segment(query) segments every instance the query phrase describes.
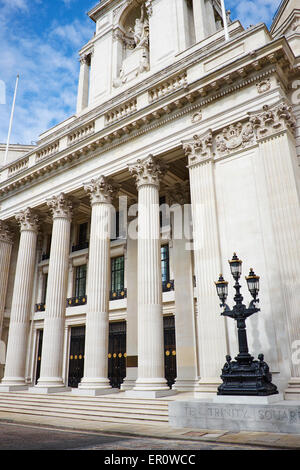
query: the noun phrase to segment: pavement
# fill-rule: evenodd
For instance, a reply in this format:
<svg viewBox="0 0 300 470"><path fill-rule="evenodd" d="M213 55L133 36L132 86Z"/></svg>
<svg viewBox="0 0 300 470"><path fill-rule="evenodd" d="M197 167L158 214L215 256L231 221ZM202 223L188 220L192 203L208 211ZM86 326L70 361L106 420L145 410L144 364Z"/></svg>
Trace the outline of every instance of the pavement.
<svg viewBox="0 0 300 470"><path fill-rule="evenodd" d="M191 443L198 443L200 449L205 444L214 444L218 446L234 446L240 449L259 449L296 450L300 449L300 434L288 434L261 432L233 432L221 430L212 430L185 428L173 428L167 424L147 425L140 425L89 421L84 419L71 419L55 417L26 415L0 411L0 426L11 425L16 425L45 428L46 427L50 430L87 433L94 433L99 435L112 436L118 436L119 439L124 438L130 438L151 439L167 441L170 447L176 442L176 449L184 449Z"/></svg>

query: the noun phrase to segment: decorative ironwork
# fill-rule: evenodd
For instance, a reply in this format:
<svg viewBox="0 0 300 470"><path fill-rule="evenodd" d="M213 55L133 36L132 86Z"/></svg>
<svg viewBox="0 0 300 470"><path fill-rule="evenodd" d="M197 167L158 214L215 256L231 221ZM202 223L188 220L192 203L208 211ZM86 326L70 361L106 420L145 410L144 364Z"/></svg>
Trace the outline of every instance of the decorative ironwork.
<svg viewBox="0 0 300 470"><path fill-rule="evenodd" d="M46 306L45 303L40 303L35 305L35 310L36 312L40 312L45 311Z"/></svg>
<svg viewBox="0 0 300 470"><path fill-rule="evenodd" d="M122 299L127 298L127 289L123 288L125 289L122 289L114 291L110 291L110 299L111 301L115 300L119 300Z"/></svg>
<svg viewBox="0 0 300 470"><path fill-rule="evenodd" d="M84 362L85 340L85 326L80 326L78 327L72 327L71 330L70 358L69 365L68 386L75 388L77 388L83 376L84 370Z"/></svg>
<svg viewBox="0 0 300 470"><path fill-rule="evenodd" d="M228 283L224 280L222 274L216 283L217 293L221 301L220 305L225 310L220 314L237 320L239 350L239 354L235 357L236 361L232 361L229 355L226 356L226 362L222 370L221 378L223 382L218 388L218 395L246 395L264 396L278 394L277 387L272 382L272 376L269 370L269 366L264 362L264 354L259 354L257 362L249 353L248 349L246 327L246 318L261 310L255 306L259 301L257 297L259 290L259 276L256 276L252 269L246 279L248 287L253 299L250 303L248 309L243 303L243 297L240 292L241 286L239 283L241 272L242 261L238 259L237 255L234 253L233 259L229 261L231 273L235 281L234 287L236 291L234 298L235 304L231 311L225 302L228 294Z"/></svg>
<svg viewBox="0 0 300 470"><path fill-rule="evenodd" d="M116 322L110 323L109 328L109 342L108 365L108 377L112 388L119 388L123 382L126 375L126 322L125 321L121 322Z"/></svg>
<svg viewBox="0 0 300 470"><path fill-rule="evenodd" d="M163 292L173 291L174 289L174 280L170 280L166 281L163 281L162 284L162 288Z"/></svg>
<svg viewBox="0 0 300 470"><path fill-rule="evenodd" d="M169 387L171 388L174 383L177 376L176 353L175 323L175 318L172 314L172 316L168 316L163 318L164 330L164 340L165 362L165 377L167 381Z"/></svg>
<svg viewBox="0 0 300 470"><path fill-rule="evenodd" d="M67 307L72 307L76 306L85 305L87 302L87 296L85 295L86 296L81 296L69 298L67 300Z"/></svg>

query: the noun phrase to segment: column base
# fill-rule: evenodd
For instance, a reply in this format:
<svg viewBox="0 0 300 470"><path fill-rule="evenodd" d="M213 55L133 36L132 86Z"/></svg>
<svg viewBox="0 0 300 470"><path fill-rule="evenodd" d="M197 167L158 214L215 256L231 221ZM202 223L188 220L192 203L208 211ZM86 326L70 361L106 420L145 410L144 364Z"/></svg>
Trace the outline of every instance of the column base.
<svg viewBox="0 0 300 470"><path fill-rule="evenodd" d="M27 391L29 387L27 386L29 385L18 385L0 384L0 392L6 392L23 391Z"/></svg>
<svg viewBox="0 0 300 470"><path fill-rule="evenodd" d="M133 390L129 390L125 391L125 397L132 398L138 398L153 399L174 395L178 392L175 390L170 389L164 390L147 390L131 389Z"/></svg>
<svg viewBox="0 0 300 470"><path fill-rule="evenodd" d="M132 390L135 386L136 384L136 380L132 379L126 379L126 377L121 385L121 390L124 391Z"/></svg>
<svg viewBox="0 0 300 470"><path fill-rule="evenodd" d="M300 400L300 378L298 377L293 377L289 380L288 387L284 392L284 396L285 400Z"/></svg>
<svg viewBox="0 0 300 470"><path fill-rule="evenodd" d="M30 393L42 394L46 394L59 393L70 392L72 389L70 387L62 386L56 386L58 387L50 386L33 386L35 387L30 387L29 390Z"/></svg>

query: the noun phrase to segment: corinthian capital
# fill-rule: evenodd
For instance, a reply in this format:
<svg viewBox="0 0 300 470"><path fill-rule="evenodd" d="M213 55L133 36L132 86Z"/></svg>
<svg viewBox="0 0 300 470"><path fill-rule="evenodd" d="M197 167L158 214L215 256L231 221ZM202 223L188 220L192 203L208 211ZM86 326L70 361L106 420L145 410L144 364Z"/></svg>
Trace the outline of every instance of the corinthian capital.
<svg viewBox="0 0 300 470"><path fill-rule="evenodd" d="M4 222L0 220L0 242L8 243L12 244L13 242L13 234L10 230L8 225Z"/></svg>
<svg viewBox="0 0 300 470"><path fill-rule="evenodd" d="M212 148L213 146L213 140L212 131L209 129L205 134L201 135L194 135L193 140L185 141L183 143L183 148L185 152L189 159L189 166L204 162L208 159L212 158L213 154Z"/></svg>
<svg viewBox="0 0 300 470"><path fill-rule="evenodd" d="M47 201L47 204L52 214L53 218L66 218L70 220L71 220L73 213L73 206L72 202L64 193L60 193L59 195L53 197Z"/></svg>
<svg viewBox="0 0 300 470"><path fill-rule="evenodd" d="M135 179L136 183L137 189L144 185L154 185L159 187L160 182L163 178L168 168L166 164L158 159L152 155L149 155L146 159L142 160L137 160L137 164L129 165L128 167L130 172Z"/></svg>
<svg viewBox="0 0 300 470"><path fill-rule="evenodd" d="M296 132L296 122L294 114L291 106L284 102L280 103L272 106L264 105L262 112L249 113L250 118L249 120L256 132L258 139L270 136L280 131L289 129L294 136Z"/></svg>
<svg viewBox="0 0 300 470"><path fill-rule="evenodd" d="M23 231L27 230L28 231L33 231L37 233L38 233L39 227L39 219L37 215L32 209L28 208L27 208L16 215L15 217L20 226L20 230Z"/></svg>
<svg viewBox="0 0 300 470"><path fill-rule="evenodd" d="M84 184L84 190L89 193L92 205L98 203L106 203L111 204L118 191L119 186L110 179L102 175L96 179L92 179L90 183Z"/></svg>

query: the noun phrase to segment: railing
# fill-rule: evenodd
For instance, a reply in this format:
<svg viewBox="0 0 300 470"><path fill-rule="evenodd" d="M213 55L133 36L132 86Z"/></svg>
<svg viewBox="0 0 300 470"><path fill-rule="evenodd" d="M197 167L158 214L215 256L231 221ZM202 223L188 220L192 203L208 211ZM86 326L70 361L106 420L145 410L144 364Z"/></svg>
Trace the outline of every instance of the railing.
<svg viewBox="0 0 300 470"><path fill-rule="evenodd" d="M44 148L37 152L36 157L36 162L38 162L57 153L59 150L59 141L56 142Z"/></svg>
<svg viewBox="0 0 300 470"><path fill-rule="evenodd" d="M91 135L95 132L95 121L84 126L83 126L74 132L68 135L68 146L74 145L75 143L79 142L84 139Z"/></svg>
<svg viewBox="0 0 300 470"><path fill-rule="evenodd" d="M165 292L173 291L174 289L174 280L171 280L167 281L163 281L162 284L162 291Z"/></svg>
<svg viewBox="0 0 300 470"><path fill-rule="evenodd" d="M69 298L67 300L67 307L71 307L85 305L87 302L87 297L86 295L84 296L80 296Z"/></svg>
<svg viewBox="0 0 300 470"><path fill-rule="evenodd" d="M137 109L137 99L134 99L120 106L109 112L105 115L105 124L108 125L113 124L113 123L134 113Z"/></svg>
<svg viewBox="0 0 300 470"><path fill-rule="evenodd" d="M187 78L187 74L188 73L184 72L180 74L167 80L153 88L149 91L149 102L151 103L177 90L185 87L188 85Z"/></svg>
<svg viewBox="0 0 300 470"><path fill-rule="evenodd" d="M127 289L121 289L114 291L110 291L110 301L117 300L123 299L127 297Z"/></svg>
<svg viewBox="0 0 300 470"><path fill-rule="evenodd" d="M82 242L77 245L73 245L72 248L72 252L74 252L89 248L89 242L85 241L87 242Z"/></svg>
<svg viewBox="0 0 300 470"><path fill-rule="evenodd" d="M8 170L8 177L12 176L18 173L23 170L28 168L29 161L29 157L27 157L19 161L15 164L10 166Z"/></svg>

